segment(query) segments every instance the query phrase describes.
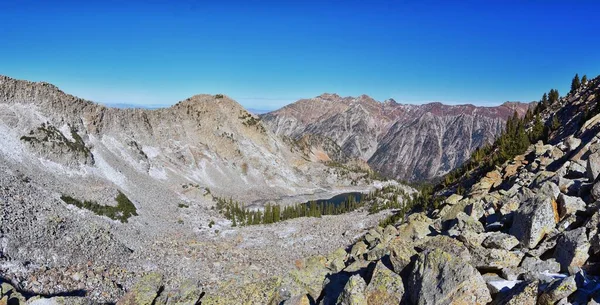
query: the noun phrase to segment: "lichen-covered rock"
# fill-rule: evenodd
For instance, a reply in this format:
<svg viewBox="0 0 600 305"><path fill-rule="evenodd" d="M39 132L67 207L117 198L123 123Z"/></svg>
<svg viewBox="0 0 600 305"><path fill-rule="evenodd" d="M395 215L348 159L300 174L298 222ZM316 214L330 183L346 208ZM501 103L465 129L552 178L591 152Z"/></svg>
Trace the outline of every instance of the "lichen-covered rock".
<svg viewBox="0 0 600 305"><path fill-rule="evenodd" d="M345 264L348 255L344 248L338 248L338 249L329 255L327 259L328 263L328 267L334 272L338 272L342 270L346 267Z"/></svg>
<svg viewBox="0 0 600 305"><path fill-rule="evenodd" d="M149 273L141 278L132 288L130 291L117 302L117 305L151 305L158 295L160 290L163 286L163 278L162 274L156 273Z"/></svg>
<svg viewBox="0 0 600 305"><path fill-rule="evenodd" d="M299 296L295 296L283 302L283 305L310 305L310 300L307 295L297 295Z"/></svg>
<svg viewBox="0 0 600 305"><path fill-rule="evenodd" d="M463 233L468 231L476 233L480 233L484 232L484 228L482 223L470 216L463 212L459 212L456 217L456 218L451 221L451 224L448 230L448 234L452 236L457 236Z"/></svg>
<svg viewBox="0 0 600 305"><path fill-rule="evenodd" d="M463 196L458 194L451 194L445 201L444 199L444 203L450 205L454 205L460 201L462 198L463 200Z"/></svg>
<svg viewBox="0 0 600 305"><path fill-rule="evenodd" d="M433 221L429 218L423 213L416 213L418 214L413 214L408 217L407 221L398 227L398 235L404 238L412 240L417 240L431 234Z"/></svg>
<svg viewBox="0 0 600 305"><path fill-rule="evenodd" d="M560 300L566 298L578 289L577 288L574 275L560 279L557 279L551 282L544 290L539 297L537 304L542 305L550 305L554 304Z"/></svg>
<svg viewBox="0 0 600 305"><path fill-rule="evenodd" d="M482 243L483 246L487 248L493 248L506 250L510 250L517 246L520 242L515 237L509 234L498 232L491 232L485 239Z"/></svg>
<svg viewBox="0 0 600 305"><path fill-rule="evenodd" d="M471 261L471 256L466 246L460 241L454 238L442 235L437 235L439 236L427 237L421 242L416 245L416 248L426 251L430 251L434 249L439 249L452 255L460 257L467 261Z"/></svg>
<svg viewBox="0 0 600 305"><path fill-rule="evenodd" d="M309 295L314 299L318 298L323 288L323 283L327 275L332 272L327 267L327 261L325 257L318 255L306 259L303 265L300 269L293 270L289 273L293 280L301 286L305 288Z"/></svg>
<svg viewBox="0 0 600 305"><path fill-rule="evenodd" d="M365 234L364 239L370 247L373 247L380 242L383 238L381 234L378 230L374 229L371 229Z"/></svg>
<svg viewBox="0 0 600 305"><path fill-rule="evenodd" d="M570 271L576 272L581 266L583 266L589 257L590 244L587 238L585 227L581 227L576 229L562 233L557 242L555 253L556 260L561 264L561 271L565 272Z"/></svg>
<svg viewBox="0 0 600 305"><path fill-rule="evenodd" d="M201 298L201 303L204 305L221 305L238 304L242 305L265 304L278 304L284 301L279 294L279 289L282 284L282 280L276 276L262 280L248 283L240 287L234 283L226 283L219 288L216 294L208 294Z"/></svg>
<svg viewBox="0 0 600 305"><path fill-rule="evenodd" d="M353 258L357 258L361 256L367 252L368 248L368 246L362 241L358 241L353 245L351 249L350 254Z"/></svg>
<svg viewBox="0 0 600 305"><path fill-rule="evenodd" d="M523 253L516 251L510 251L502 249L489 249L482 247L470 246L469 251L471 254L471 263L474 267L487 270L500 270L504 268L515 267L519 265L524 255Z"/></svg>
<svg viewBox="0 0 600 305"><path fill-rule="evenodd" d="M405 291L401 276L388 269L380 260L376 265L370 282L365 289L365 293L368 304L399 304L401 301Z"/></svg>
<svg viewBox="0 0 600 305"><path fill-rule="evenodd" d="M544 236L553 230L558 218L558 213L553 199L547 196L542 195L538 195L523 203L515 213L514 217L513 224L510 230L510 234L516 237L520 242L523 247L534 248Z"/></svg>
<svg viewBox="0 0 600 305"><path fill-rule="evenodd" d="M420 305L431 304L486 304L492 300L485 282L477 270L462 258L454 256L439 249L432 250L434 251L419 253L415 266L409 277L407 290L410 294L413 303Z"/></svg>
<svg viewBox="0 0 600 305"><path fill-rule="evenodd" d="M400 274L405 267L410 263L413 257L417 254L412 243L400 238L395 238L388 246L390 253L390 260L394 270L396 273Z"/></svg>
<svg viewBox="0 0 600 305"><path fill-rule="evenodd" d="M365 293L366 284L363 278L358 275L352 275L349 280L344 287L344 289L340 295L337 302L338 305L368 305L366 298Z"/></svg>
<svg viewBox="0 0 600 305"><path fill-rule="evenodd" d="M175 288L170 289L168 292L163 292L160 297L164 297L165 301L164 303L171 305L194 305L198 304L203 292L202 288L196 280L187 279ZM160 304L160 302L155 302L155 304Z"/></svg>
<svg viewBox="0 0 600 305"><path fill-rule="evenodd" d="M389 253L387 246L381 243L380 243L367 252L366 256L366 260L371 261L375 261L381 259L381 258Z"/></svg>
<svg viewBox="0 0 600 305"><path fill-rule="evenodd" d="M463 199L452 205L447 205L440 211L439 215L441 218L442 222L445 222L453 219L457 217L457 214L461 212L465 212L466 208L470 205L471 201L467 199Z"/></svg>
<svg viewBox="0 0 600 305"><path fill-rule="evenodd" d="M536 304L537 300L538 286L538 281L533 281L531 282L523 282L518 284L510 290L497 296L492 303L492 305L517 305L532 304Z"/></svg>
<svg viewBox="0 0 600 305"><path fill-rule="evenodd" d="M394 226L390 225L389 225L385 227L383 231L383 242L388 242L398 235L398 231Z"/></svg>

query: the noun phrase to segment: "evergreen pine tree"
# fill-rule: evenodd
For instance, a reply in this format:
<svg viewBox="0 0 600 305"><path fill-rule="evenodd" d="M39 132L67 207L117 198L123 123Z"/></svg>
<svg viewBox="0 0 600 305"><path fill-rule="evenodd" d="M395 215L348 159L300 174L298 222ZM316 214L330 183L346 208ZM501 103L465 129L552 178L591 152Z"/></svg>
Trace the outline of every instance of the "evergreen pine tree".
<svg viewBox="0 0 600 305"><path fill-rule="evenodd" d="M547 93L544 93L542 97L542 98L541 102L545 104L549 103L548 102L548 97Z"/></svg>
<svg viewBox="0 0 600 305"><path fill-rule="evenodd" d="M578 74L576 74L572 81L571 88L571 92L573 92L580 88L581 87L581 83Z"/></svg>
<svg viewBox="0 0 600 305"><path fill-rule="evenodd" d="M583 77L581 79L581 83L582 85L586 85L588 80L587 77L587 75L583 75Z"/></svg>

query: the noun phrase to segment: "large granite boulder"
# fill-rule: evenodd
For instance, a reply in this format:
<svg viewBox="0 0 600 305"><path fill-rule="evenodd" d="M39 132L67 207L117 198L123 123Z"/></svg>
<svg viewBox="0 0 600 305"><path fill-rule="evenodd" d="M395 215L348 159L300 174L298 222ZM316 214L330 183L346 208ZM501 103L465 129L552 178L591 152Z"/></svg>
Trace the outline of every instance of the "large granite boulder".
<svg viewBox="0 0 600 305"><path fill-rule="evenodd" d="M366 284L363 278L358 275L352 275L344 287L344 288L337 301L337 305L368 305L367 300L365 294Z"/></svg>
<svg viewBox="0 0 600 305"><path fill-rule="evenodd" d="M575 272L584 265L589 257L590 244L587 238L585 226L576 229L562 233L557 242L555 253L556 260L561 264L561 271L566 272L570 271Z"/></svg>
<svg viewBox="0 0 600 305"><path fill-rule="evenodd" d="M478 271L466 261L460 258L438 249L432 251L420 253L415 263L415 267L409 276L409 286L407 290L410 294L413 303L418 305L433 304L486 304L492 300L488 289L484 280Z"/></svg>
<svg viewBox="0 0 600 305"><path fill-rule="evenodd" d="M510 230L510 234L516 237L524 248L535 248L545 235L549 233L554 229L559 217L556 202L550 197L539 194L523 202L514 215L513 225Z"/></svg>
<svg viewBox="0 0 600 305"><path fill-rule="evenodd" d="M395 273L388 268L380 261L376 264L371 280L365 290L366 299L368 304L399 304L402 300L405 291L402 279L399 275Z"/></svg>

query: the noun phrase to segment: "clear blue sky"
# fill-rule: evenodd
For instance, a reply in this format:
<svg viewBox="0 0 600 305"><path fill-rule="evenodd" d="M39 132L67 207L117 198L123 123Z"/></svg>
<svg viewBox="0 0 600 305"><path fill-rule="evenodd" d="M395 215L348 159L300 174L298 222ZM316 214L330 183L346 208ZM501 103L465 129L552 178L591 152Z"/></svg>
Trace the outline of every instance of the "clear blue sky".
<svg viewBox="0 0 600 305"><path fill-rule="evenodd" d="M457 103L498 104L507 100L529 101L540 97L543 92L555 86L562 93L566 92L575 72L592 76L600 75L600 5L599 1L321 1L179 1L145 1L55 1L0 1L0 74L22 79L52 82L67 92L102 103L128 103L144 105L171 104L197 93L225 93L250 108L273 109L300 98L316 96L324 92L334 92L344 96L366 94L380 100L392 97L400 102L418 103L428 101Z"/></svg>

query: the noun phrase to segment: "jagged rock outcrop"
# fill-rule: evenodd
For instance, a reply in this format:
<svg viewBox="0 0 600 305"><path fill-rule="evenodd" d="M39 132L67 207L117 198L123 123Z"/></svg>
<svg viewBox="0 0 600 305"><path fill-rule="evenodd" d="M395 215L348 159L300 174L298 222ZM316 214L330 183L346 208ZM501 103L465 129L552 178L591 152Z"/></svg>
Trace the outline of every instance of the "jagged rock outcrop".
<svg viewBox="0 0 600 305"><path fill-rule="evenodd" d="M529 106L521 103L506 103L496 107L478 107L471 105L462 105L452 106L435 103L420 105L403 105L390 100L381 103L365 95L357 97L341 97L335 94L324 94L311 99L303 99L275 111L260 116L266 126L276 134L294 139L312 135L329 138L340 147L345 156L366 161L375 170L389 177L410 180L430 179L448 172L463 163L477 147L490 142L502 131L506 119L516 111L523 115Z"/></svg>

